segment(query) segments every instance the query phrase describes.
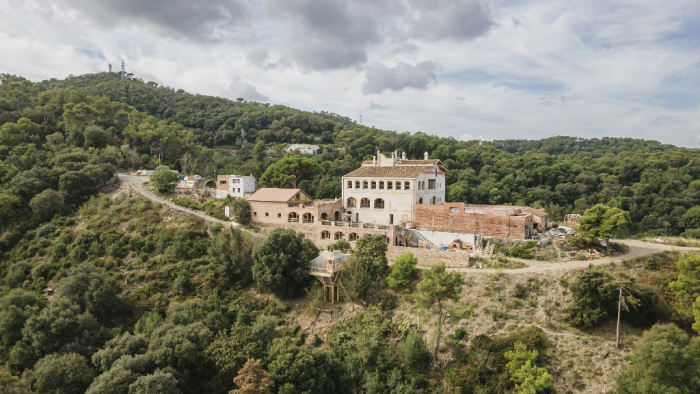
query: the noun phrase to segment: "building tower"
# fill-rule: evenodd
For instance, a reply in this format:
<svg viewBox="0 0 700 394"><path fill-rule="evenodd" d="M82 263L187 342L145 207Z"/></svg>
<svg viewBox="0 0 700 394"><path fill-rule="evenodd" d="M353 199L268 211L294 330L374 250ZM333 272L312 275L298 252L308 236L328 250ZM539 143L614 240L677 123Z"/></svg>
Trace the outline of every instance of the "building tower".
<svg viewBox="0 0 700 394"><path fill-rule="evenodd" d="M121 66L121 79L124 80L126 79L125 64L123 60L122 59Z"/></svg>
<svg viewBox="0 0 700 394"><path fill-rule="evenodd" d="M112 71L112 64L110 63L108 63L109 73L113 72Z"/></svg>

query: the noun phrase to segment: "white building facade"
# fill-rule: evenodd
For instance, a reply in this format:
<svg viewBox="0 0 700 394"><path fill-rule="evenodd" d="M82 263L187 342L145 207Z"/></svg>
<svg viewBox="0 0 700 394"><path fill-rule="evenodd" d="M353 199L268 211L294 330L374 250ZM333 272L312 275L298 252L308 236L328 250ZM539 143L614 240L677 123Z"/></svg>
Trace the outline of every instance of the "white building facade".
<svg viewBox="0 0 700 394"><path fill-rule="evenodd" d="M216 198L225 198L226 196L239 197L243 198L248 196L255 192L256 184L256 179L252 176L230 175L217 175L217 185Z"/></svg>
<svg viewBox="0 0 700 394"><path fill-rule="evenodd" d="M379 151L372 161L364 162L361 167L343 176L343 204L345 221L384 224L414 223L416 204L443 204L445 200L445 177L446 171L440 160L430 160L426 152L424 160L407 160L404 155L400 158L397 152L393 152L389 158Z"/></svg>
<svg viewBox="0 0 700 394"><path fill-rule="evenodd" d="M318 154L321 152L321 148L317 145L301 144L289 144L285 150L288 153L293 153L297 151L301 154L310 155Z"/></svg>

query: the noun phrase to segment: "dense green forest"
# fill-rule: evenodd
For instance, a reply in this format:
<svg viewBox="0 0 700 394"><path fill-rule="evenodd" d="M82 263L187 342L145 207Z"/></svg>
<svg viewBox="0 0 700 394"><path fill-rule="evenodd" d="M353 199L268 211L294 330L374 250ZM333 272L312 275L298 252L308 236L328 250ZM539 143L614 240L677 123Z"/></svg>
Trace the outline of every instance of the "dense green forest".
<svg viewBox="0 0 700 394"><path fill-rule="evenodd" d="M328 336L310 338L291 314L299 297L310 310L322 305L322 297L306 272L309 257L319 254L315 246L300 234L282 229L266 235L206 224L124 192L101 196L97 191L115 187L116 170L166 165L191 174L251 173L263 181L288 186L291 178L262 177L267 168L286 161L282 148L291 142L319 143L324 153L309 158L308 173L299 178L298 186L320 198L340 195L340 178L378 150L402 149L411 157L421 157L425 150L448 167L448 199L473 203L524 204L545 208L555 219L602 203L629 211L633 232L695 236L700 226L700 152L649 141L608 138L593 141L561 136L538 141L466 142L419 133L396 133L363 126L336 114L304 112L285 107L196 95L132 78L124 82L117 74L102 73L34 83L17 76L2 75L0 94L0 383L5 392L72 393L254 393L467 393L553 393L552 339L538 327L517 327L497 335L473 335L460 328L444 332L443 344L430 351L421 330L433 332L431 313L445 306L445 318L457 323L474 317L473 305L459 302L461 288L474 285L440 266L419 273L411 256L404 256L389 270L384 239L370 237L357 242L342 283L353 301L364 301L367 307L328 329ZM657 322L674 322L686 331L670 324L653 326L644 336L619 377L618 392L696 392L699 341L686 333L700 330L700 258L675 254L635 261L612 273L590 268L570 283L565 276L553 285L566 290L572 305L555 305L566 311L567 329L597 330L617 314L618 287L626 287L630 307L622 313L626 326L648 328ZM538 280L512 284L500 289L502 276L494 275L479 294L500 306L477 317L497 325L516 310L534 310L542 291ZM400 302L427 317L422 327L397 312Z"/></svg>
<svg viewBox="0 0 700 394"><path fill-rule="evenodd" d="M406 152L409 157L422 158L424 152L442 160L447 168L447 200L456 202L528 205L545 209L556 221L569 213L581 213L599 202L629 210L633 225L631 231L678 235L689 227L685 223L694 218L683 217L688 209L700 203L700 151L643 140L624 138L583 139L572 137L554 137L541 140L512 140L485 142L456 140L421 133L399 133L363 126L346 117L324 112L309 113L282 106L190 94L136 79L122 81L117 74L99 73L42 82L42 86L80 92L89 96L103 96L113 101L127 104L158 119L181 124L194 135L197 146L184 148L195 153L199 159L195 171L211 176L214 172L253 173L259 180L265 168L281 157L281 150L269 152L264 149L288 143L314 143L323 147L323 153L315 158L323 169L305 178L297 185L319 199L340 196L340 178L378 150L387 151L398 149ZM163 162L175 167L182 151L164 152ZM127 138L122 142L141 143Z"/></svg>

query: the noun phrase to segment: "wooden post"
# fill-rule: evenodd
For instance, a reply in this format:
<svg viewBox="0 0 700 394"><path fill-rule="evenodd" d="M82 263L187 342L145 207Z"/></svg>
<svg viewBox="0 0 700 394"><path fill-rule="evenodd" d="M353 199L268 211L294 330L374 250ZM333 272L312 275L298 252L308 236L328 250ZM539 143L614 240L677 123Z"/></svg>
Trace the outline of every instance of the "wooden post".
<svg viewBox="0 0 700 394"><path fill-rule="evenodd" d="M619 289L618 308L617 326L616 331L616 349L619 349L620 326L621 315L622 295L622 291L623 287L621 285Z"/></svg>

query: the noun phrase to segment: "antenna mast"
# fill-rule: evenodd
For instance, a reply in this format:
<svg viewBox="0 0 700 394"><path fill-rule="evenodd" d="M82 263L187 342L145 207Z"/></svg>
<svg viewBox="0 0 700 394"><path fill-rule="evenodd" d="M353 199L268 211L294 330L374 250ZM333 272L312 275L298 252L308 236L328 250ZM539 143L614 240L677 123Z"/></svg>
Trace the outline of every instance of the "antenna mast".
<svg viewBox="0 0 700 394"><path fill-rule="evenodd" d="M125 64L123 60L122 59L121 66L121 79L124 80L126 79Z"/></svg>

